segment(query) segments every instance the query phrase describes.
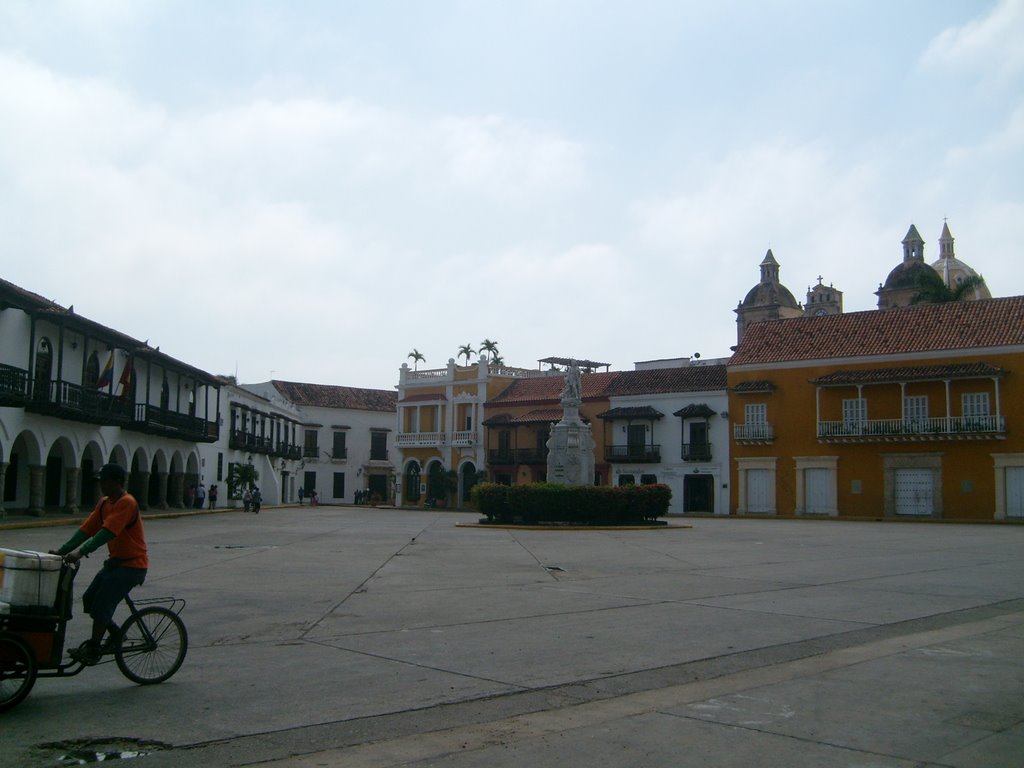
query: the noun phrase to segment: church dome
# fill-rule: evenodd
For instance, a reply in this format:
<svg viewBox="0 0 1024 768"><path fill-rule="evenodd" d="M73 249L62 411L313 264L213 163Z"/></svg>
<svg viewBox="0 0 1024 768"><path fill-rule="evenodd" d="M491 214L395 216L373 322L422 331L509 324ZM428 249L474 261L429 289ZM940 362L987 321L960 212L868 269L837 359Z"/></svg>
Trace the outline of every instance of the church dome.
<svg viewBox="0 0 1024 768"><path fill-rule="evenodd" d="M780 266L769 248L760 266L761 274L761 281L749 290L741 304L741 308L748 309L756 307L777 306L798 309L799 305L791 292L779 282L779 274Z"/></svg>
<svg viewBox="0 0 1024 768"><path fill-rule="evenodd" d="M939 240L940 246L940 258L931 265L948 287L955 290L958 285L966 279L980 276L975 270L955 256L954 241L947 223L944 223L943 230ZM973 289L970 293L970 297L987 299L992 297L986 284L981 284Z"/></svg>
<svg viewBox="0 0 1024 768"><path fill-rule="evenodd" d="M883 288L887 290L896 290L912 288L916 288L918 276L925 270L933 270L930 266L921 261L914 260L901 263L890 272L884 284Z"/></svg>
<svg viewBox="0 0 1024 768"><path fill-rule="evenodd" d="M790 291L783 285L769 282L759 284L750 289L741 304L745 308L749 308L761 306L777 305L795 308L799 307L798 302Z"/></svg>

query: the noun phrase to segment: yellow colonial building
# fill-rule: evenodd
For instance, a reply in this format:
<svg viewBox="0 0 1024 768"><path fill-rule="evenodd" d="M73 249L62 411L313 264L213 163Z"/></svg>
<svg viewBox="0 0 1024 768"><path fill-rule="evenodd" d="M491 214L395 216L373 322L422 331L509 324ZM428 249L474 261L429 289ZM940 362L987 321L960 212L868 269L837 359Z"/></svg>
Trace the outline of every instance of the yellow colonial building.
<svg viewBox="0 0 1024 768"><path fill-rule="evenodd" d="M855 517L979 520L1024 519L1024 296L937 304L923 304L876 311L755 322L748 327L727 368L731 422L731 513Z"/></svg>
<svg viewBox="0 0 1024 768"><path fill-rule="evenodd" d="M549 372L495 365L483 357L475 365L459 366L451 358L445 368L417 371L402 364L398 389L398 431L394 444L398 454L399 477L395 503L404 506L420 506L427 504L462 506L469 498L469 491L485 472L486 452L484 425L484 404L518 379L548 376Z"/></svg>

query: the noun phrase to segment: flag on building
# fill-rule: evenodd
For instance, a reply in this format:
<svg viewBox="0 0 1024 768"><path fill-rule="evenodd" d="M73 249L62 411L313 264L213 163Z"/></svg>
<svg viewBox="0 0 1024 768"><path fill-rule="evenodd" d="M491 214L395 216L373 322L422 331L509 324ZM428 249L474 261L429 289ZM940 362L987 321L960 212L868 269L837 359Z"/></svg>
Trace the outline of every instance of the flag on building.
<svg viewBox="0 0 1024 768"><path fill-rule="evenodd" d="M96 383L96 388L99 389L110 386L113 381L113 372L114 354L112 350L108 355L108 359L104 368Z"/></svg>
<svg viewBox="0 0 1024 768"><path fill-rule="evenodd" d="M126 399L129 395L130 388L132 381L132 359L129 357L124 366L119 382L121 388L120 397Z"/></svg>

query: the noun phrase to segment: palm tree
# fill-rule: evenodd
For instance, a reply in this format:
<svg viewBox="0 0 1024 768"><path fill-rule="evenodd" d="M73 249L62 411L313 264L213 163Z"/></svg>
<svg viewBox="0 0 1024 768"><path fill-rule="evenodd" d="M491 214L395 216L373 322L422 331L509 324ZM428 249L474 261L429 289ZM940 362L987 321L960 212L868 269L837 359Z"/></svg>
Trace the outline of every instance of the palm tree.
<svg viewBox="0 0 1024 768"><path fill-rule="evenodd" d="M407 357L414 360L414 370L418 370L418 362L426 361L424 355L414 348L408 355Z"/></svg>
<svg viewBox="0 0 1024 768"><path fill-rule="evenodd" d="M923 270L918 276L916 282L916 292L911 299L911 304L928 303L944 303L965 300L974 289L984 284L984 279L977 275L968 277L961 281L954 287L950 288L936 270Z"/></svg>
<svg viewBox="0 0 1024 768"><path fill-rule="evenodd" d="M488 353L488 358L491 359L498 355L498 342L485 338L480 344L480 351Z"/></svg>
<svg viewBox="0 0 1024 768"><path fill-rule="evenodd" d="M477 351L472 348L471 344L460 345L458 355L466 358L466 365L469 365L469 360L471 355Z"/></svg>
<svg viewBox="0 0 1024 768"><path fill-rule="evenodd" d="M495 355L490 361L491 365L498 367L505 366L505 361L501 356Z"/></svg>

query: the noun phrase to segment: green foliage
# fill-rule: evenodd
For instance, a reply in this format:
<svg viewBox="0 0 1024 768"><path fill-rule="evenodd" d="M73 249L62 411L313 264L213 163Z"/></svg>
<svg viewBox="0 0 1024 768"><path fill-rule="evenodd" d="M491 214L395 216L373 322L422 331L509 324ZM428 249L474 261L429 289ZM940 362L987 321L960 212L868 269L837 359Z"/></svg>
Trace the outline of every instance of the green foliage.
<svg viewBox="0 0 1024 768"><path fill-rule="evenodd" d="M974 288L984 285L984 279L979 276L967 277L952 288L948 286L940 275L934 270L922 270L918 276L915 285L916 291L911 300L911 304L926 303L944 303L964 300Z"/></svg>
<svg viewBox="0 0 1024 768"><path fill-rule="evenodd" d="M259 477L257 470L251 464L235 463L230 463L226 479L228 491L228 498L237 499L241 497L242 493L245 488L254 486Z"/></svg>
<svg viewBox="0 0 1024 768"><path fill-rule="evenodd" d="M566 523L600 525L612 525L652 521L667 514L671 497L671 489L665 484L614 487L592 486L570 486L548 483L509 486L492 483L480 483L472 489L471 498L476 507L490 522L535 524L540 523Z"/></svg>

